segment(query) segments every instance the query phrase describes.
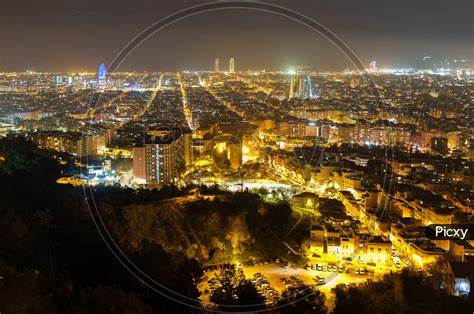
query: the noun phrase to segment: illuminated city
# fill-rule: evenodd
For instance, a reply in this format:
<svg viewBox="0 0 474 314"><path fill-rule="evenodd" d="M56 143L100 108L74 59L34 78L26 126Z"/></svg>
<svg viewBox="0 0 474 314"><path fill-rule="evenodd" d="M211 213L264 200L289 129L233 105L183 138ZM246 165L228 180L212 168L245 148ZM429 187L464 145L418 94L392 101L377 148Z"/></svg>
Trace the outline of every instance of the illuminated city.
<svg viewBox="0 0 474 314"><path fill-rule="evenodd" d="M114 69L107 59L96 62L94 69L82 72L21 70L0 72L0 181L2 185L0 213L0 313L195 313L218 312L332 313L473 313L474 260L473 93L473 66L467 56L435 58L425 52L409 66L394 66L378 61L376 51L358 68L326 69L316 60L249 69L247 59L235 52L206 54L206 66L191 65L189 69L147 71Z"/></svg>

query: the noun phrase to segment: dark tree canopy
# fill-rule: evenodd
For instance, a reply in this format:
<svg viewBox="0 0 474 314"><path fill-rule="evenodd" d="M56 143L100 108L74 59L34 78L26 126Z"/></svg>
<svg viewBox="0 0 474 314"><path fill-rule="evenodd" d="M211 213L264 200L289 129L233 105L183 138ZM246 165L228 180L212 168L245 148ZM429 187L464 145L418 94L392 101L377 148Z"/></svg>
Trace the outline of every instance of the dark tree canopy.
<svg viewBox="0 0 474 314"><path fill-rule="evenodd" d="M326 300L325 294L318 290L317 290L310 286L303 284L289 287L281 294L281 299L276 305L281 308L277 310L282 313L305 313L324 314L329 312L325 304Z"/></svg>
<svg viewBox="0 0 474 314"><path fill-rule="evenodd" d="M253 305L250 307L245 307L246 311L254 310L265 307L261 305L264 303L264 297L259 294L252 282L246 279L241 269L232 264L225 264L216 278L218 278L218 287L211 292L210 300L217 305L220 310L229 311L242 311L243 308L228 306L231 305L235 306L240 305Z"/></svg>

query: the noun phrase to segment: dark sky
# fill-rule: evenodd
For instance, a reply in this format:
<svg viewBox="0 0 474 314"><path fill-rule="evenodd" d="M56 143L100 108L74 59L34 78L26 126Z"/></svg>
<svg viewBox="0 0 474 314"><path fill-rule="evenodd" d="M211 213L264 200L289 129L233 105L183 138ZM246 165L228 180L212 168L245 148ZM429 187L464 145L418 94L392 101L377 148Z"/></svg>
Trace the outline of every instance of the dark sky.
<svg viewBox="0 0 474 314"><path fill-rule="evenodd" d="M22 71L28 69L39 71L65 71L96 70L101 62L108 64L126 43L145 27L172 12L207 1L179 0L170 1L134 0L0 0L0 64L0 71ZM213 68L214 57L219 57L226 67L229 56L235 58L237 70L254 69L284 70L297 64L309 64L316 70L334 69L338 70L351 67L347 59L330 43L320 35L291 20L268 13L245 10L225 10L206 13L178 22L150 38L129 56L119 70L173 71L187 69L205 70ZM425 52L437 58L473 58L473 2L468 0L287 0L266 2L281 5L305 14L329 28L347 43L365 64L374 59L381 66L410 66Z"/></svg>

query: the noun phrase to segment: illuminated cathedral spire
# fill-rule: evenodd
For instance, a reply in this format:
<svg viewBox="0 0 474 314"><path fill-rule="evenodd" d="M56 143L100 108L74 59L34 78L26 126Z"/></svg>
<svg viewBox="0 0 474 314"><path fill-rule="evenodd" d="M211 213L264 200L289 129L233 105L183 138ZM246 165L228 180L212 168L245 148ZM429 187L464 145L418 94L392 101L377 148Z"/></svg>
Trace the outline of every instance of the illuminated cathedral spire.
<svg viewBox="0 0 474 314"><path fill-rule="evenodd" d="M289 98L293 98L310 99L317 97L317 92L313 85L311 81L311 77L307 75L303 75L303 70L306 66L299 65L295 74L291 79L290 83L290 87Z"/></svg>

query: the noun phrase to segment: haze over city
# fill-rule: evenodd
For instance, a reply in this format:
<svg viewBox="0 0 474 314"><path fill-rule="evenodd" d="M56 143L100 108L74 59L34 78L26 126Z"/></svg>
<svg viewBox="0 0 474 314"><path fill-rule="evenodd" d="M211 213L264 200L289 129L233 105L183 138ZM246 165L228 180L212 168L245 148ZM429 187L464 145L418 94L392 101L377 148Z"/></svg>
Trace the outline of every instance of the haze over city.
<svg viewBox="0 0 474 314"><path fill-rule="evenodd" d="M474 177L472 18L472 1L384 0L234 2L164 1L19 0L5 4L0 23L0 313L139 313L283 313L350 314L474 313Z"/></svg>
<svg viewBox="0 0 474 314"><path fill-rule="evenodd" d="M10 1L4 5L1 31L0 71L24 71L28 69L39 71L63 72L95 70L98 63L109 63L125 44L147 26L175 11L204 2L187 0L178 2L138 0L132 4L128 1L65 1L48 0L44 1ZM284 70L297 64L309 64L316 70L341 70L351 66L350 62L325 38L293 20L267 12L245 9L231 9L203 13L179 21L154 35L142 44L125 62L120 69L124 71L145 71L211 70L213 65L210 56L233 57L239 59L239 68L243 70L251 69ZM384 68L403 67L417 67L418 61L426 54L433 57L433 63L466 59L472 64L472 2L463 0L445 1L375 1L371 0L355 1L338 0L334 1L282 1L270 1L306 14L331 30L349 45L365 64L376 59Z"/></svg>

